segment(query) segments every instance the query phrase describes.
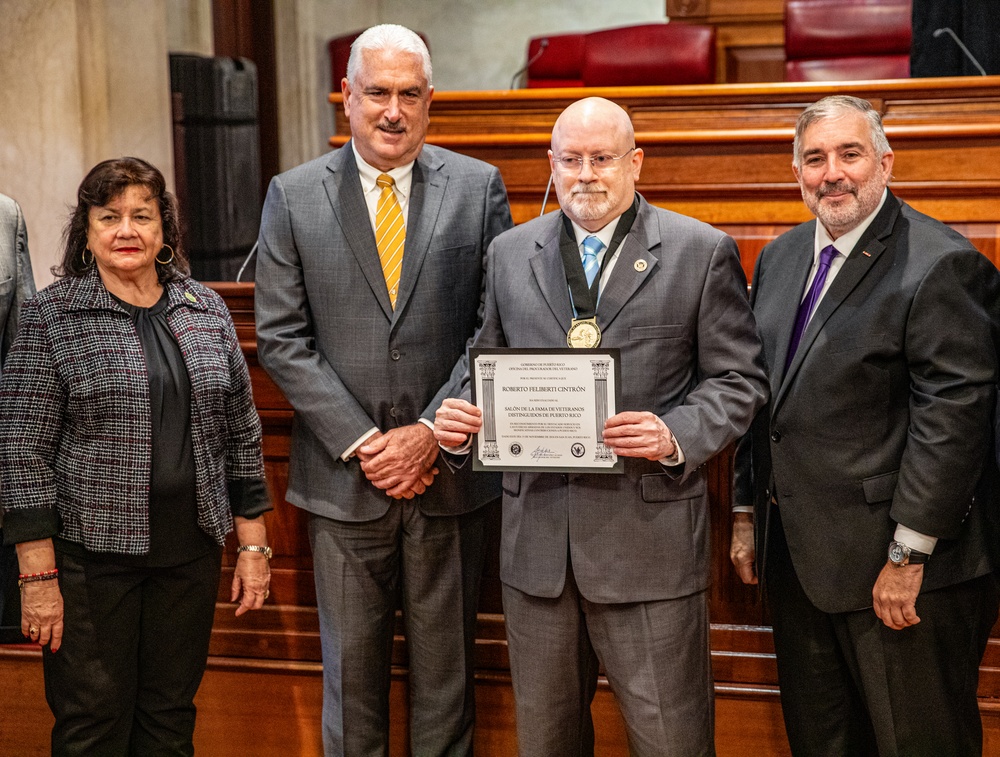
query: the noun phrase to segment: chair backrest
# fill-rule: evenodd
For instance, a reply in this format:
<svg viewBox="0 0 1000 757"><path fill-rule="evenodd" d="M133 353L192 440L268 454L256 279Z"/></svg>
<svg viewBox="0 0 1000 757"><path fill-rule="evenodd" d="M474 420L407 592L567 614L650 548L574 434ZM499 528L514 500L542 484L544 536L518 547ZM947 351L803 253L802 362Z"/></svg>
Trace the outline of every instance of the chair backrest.
<svg viewBox="0 0 1000 757"><path fill-rule="evenodd" d="M786 81L821 81L894 78L908 78L911 37L911 0L785 0L785 23Z"/></svg>
<svg viewBox="0 0 1000 757"><path fill-rule="evenodd" d="M664 24L653 24L598 31L587 34L582 71L584 86L633 86L689 84L706 84L715 82L715 27L672 22Z"/></svg>
<svg viewBox="0 0 1000 757"><path fill-rule="evenodd" d="M526 61L531 61L527 73L527 86L530 88L583 87L582 68L586 33L569 33L536 37L529 41Z"/></svg>
<svg viewBox="0 0 1000 757"><path fill-rule="evenodd" d="M627 86L712 83L715 79L715 31L713 27L672 22L664 24L650 24L580 33L552 35L530 39L526 59L532 62L528 69L527 87L572 87ZM543 50L543 40L549 40Z"/></svg>
<svg viewBox="0 0 1000 757"><path fill-rule="evenodd" d="M365 30L361 29L346 35L330 39L327 44L331 68L331 83L333 91L339 91L342 79L346 76L348 63L352 44ZM419 36L430 49L426 35L418 32Z"/></svg>

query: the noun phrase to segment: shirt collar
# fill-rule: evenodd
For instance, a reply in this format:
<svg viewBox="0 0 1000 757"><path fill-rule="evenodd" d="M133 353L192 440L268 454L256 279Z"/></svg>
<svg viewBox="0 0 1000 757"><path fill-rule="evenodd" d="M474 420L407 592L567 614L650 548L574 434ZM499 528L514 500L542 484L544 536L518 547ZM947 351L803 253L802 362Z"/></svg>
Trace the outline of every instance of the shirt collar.
<svg viewBox="0 0 1000 757"><path fill-rule="evenodd" d="M818 256L819 252L832 243L840 254L845 257L849 255L882 208L886 200L888 193L886 188L876 208L855 228L839 237L836 241L832 240L822 222L817 218L815 240L814 257Z"/></svg>
<svg viewBox="0 0 1000 757"><path fill-rule="evenodd" d="M613 235L622 216L618 216L597 232L591 232L578 225L576 222L571 220L577 246L579 247L587 236L596 236L604 245L604 249L607 250L613 238Z"/></svg>
<svg viewBox="0 0 1000 757"><path fill-rule="evenodd" d="M411 161L405 165L386 171L382 171L369 164L361 157L352 139L351 144L365 195L377 188L376 181L379 175L386 173L393 178L397 192L404 197L409 197L413 168L415 161Z"/></svg>

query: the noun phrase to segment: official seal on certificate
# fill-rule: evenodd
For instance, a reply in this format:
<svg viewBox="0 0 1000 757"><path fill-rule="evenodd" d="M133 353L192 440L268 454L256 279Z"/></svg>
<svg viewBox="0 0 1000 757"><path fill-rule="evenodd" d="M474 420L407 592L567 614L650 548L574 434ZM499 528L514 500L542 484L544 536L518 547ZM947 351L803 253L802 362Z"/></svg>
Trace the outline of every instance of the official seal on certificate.
<svg viewBox="0 0 1000 757"><path fill-rule="evenodd" d="M483 411L483 425L473 444L474 470L623 473L624 463L604 444L603 431L606 420L615 414L620 401L620 362L618 349L567 348L550 350L530 349L470 349L473 402Z"/></svg>

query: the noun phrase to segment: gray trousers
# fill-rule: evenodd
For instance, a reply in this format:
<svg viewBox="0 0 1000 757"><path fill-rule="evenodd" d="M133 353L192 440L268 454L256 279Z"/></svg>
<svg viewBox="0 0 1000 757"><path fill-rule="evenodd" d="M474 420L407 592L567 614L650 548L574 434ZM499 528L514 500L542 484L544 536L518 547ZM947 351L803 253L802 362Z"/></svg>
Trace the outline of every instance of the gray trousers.
<svg viewBox="0 0 1000 757"><path fill-rule="evenodd" d="M364 757L388 754L390 668L397 597L401 595L409 659L410 747L414 757L471 755L474 719L473 649L476 611L482 567L486 507L460 516L426 516L412 502L394 500L385 516L372 522L347 522L311 515L308 529L313 555L324 672L323 738L326 757Z"/></svg>
<svg viewBox="0 0 1000 757"><path fill-rule="evenodd" d="M707 592L669 600L614 604L592 603L581 596L569 568L565 588L559 597L552 599L531 596L504 584L503 599L516 707L519 752L522 757L589 757L594 754L594 733L590 707L595 693L599 669L602 664L626 724L630 754L638 756L700 757L714 754L714 691L710 661Z"/></svg>

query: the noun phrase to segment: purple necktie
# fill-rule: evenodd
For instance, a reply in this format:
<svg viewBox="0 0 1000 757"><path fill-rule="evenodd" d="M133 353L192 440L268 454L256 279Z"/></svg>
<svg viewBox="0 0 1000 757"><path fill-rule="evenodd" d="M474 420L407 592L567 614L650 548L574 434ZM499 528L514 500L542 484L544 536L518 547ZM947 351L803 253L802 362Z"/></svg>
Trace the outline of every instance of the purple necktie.
<svg viewBox="0 0 1000 757"><path fill-rule="evenodd" d="M814 278L806 294L799 307L792 336L789 345L785 368L786 372L793 359L802 336L823 289L832 261L839 253L833 245L829 245L820 252L819 265Z"/></svg>

